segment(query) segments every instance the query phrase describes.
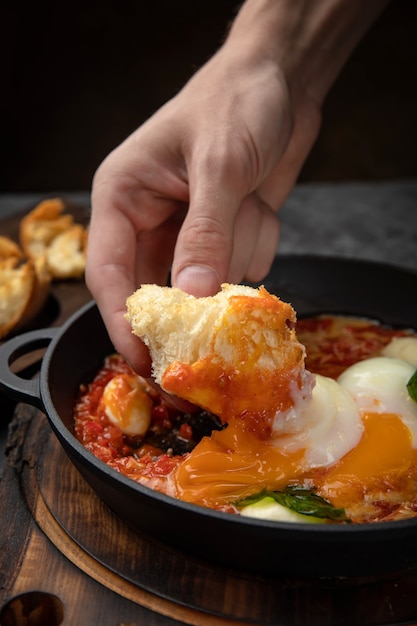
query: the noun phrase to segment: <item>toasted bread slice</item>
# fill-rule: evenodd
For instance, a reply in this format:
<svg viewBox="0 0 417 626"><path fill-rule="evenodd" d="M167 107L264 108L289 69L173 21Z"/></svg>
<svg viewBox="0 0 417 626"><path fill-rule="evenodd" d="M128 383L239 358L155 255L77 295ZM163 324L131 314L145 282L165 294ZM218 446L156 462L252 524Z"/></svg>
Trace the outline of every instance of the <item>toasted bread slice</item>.
<svg viewBox="0 0 417 626"><path fill-rule="evenodd" d="M46 258L43 256L33 261L28 261L28 263L32 264L34 269L34 280L32 292L26 308L17 326L16 330L19 330L29 323L42 309L44 306L50 293L52 277L46 264Z"/></svg>
<svg viewBox="0 0 417 626"><path fill-rule="evenodd" d="M83 276L85 270L87 237L86 230L82 225L74 223L73 215L63 213L65 209L65 203L59 198L52 198L39 203L34 209L23 218L20 224L20 241L23 249L28 258L34 260L46 256L46 265L53 278L61 279L66 278L79 278Z"/></svg>
<svg viewBox="0 0 417 626"><path fill-rule="evenodd" d="M5 237L0 237L0 338L4 338L12 331L18 331L37 315L44 305L49 293L51 276L45 265L45 256L33 261L24 261L22 249L13 241Z"/></svg>
<svg viewBox="0 0 417 626"><path fill-rule="evenodd" d="M5 260L11 258L22 259L24 255L21 249L18 244L11 239L4 236L0 236L0 261Z"/></svg>
<svg viewBox="0 0 417 626"><path fill-rule="evenodd" d="M44 255L48 247L56 236L64 232L73 225L73 216L68 214L62 216L65 206L62 200L58 198L52 198L44 201L40 203L21 220L20 227L20 243L27 257L32 259Z"/></svg>
<svg viewBox="0 0 417 626"><path fill-rule="evenodd" d="M33 265L30 263L19 265L19 260L14 257L9 257L11 258L0 261L0 338L6 336L11 330L15 328L24 315L29 303L34 288L35 278L35 271Z"/></svg>
<svg viewBox="0 0 417 626"><path fill-rule="evenodd" d="M58 235L53 239L46 252L46 258L47 266L52 275L56 278L62 279L71 278L81 278L85 270L86 256L87 234L85 229L80 224L73 224L69 229Z"/></svg>

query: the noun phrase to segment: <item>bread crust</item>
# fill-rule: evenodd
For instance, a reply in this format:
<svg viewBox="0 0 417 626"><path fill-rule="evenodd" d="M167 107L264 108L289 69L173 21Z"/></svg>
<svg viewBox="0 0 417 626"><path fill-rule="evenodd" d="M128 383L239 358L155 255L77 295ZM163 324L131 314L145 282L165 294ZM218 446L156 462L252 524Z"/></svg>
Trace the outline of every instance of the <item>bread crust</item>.
<svg viewBox="0 0 417 626"><path fill-rule="evenodd" d="M29 303L34 286L35 277L34 266L30 263L25 263L19 266L19 259L15 257L11 257L0 261L0 338L4 337L14 328L15 328L24 315Z"/></svg>
<svg viewBox="0 0 417 626"><path fill-rule="evenodd" d="M43 307L49 292L51 277L45 266L45 259L34 260L25 260L23 252L13 240L2 236L0 240L0 338L6 337L10 332L19 330L27 324Z"/></svg>
<svg viewBox="0 0 417 626"><path fill-rule="evenodd" d="M41 202L21 220L19 237L24 252L29 259L34 260L45 256L46 266L53 279L81 278L85 272L87 240L87 231L82 225L74 223L73 215L63 213L66 206L61 198L51 198Z"/></svg>
<svg viewBox="0 0 417 626"><path fill-rule="evenodd" d="M0 261L2 261L10 258L23 259L23 252L19 246L16 242L9 238L4 236L0 236Z"/></svg>
<svg viewBox="0 0 417 626"><path fill-rule="evenodd" d="M53 280L74 279L82 278L85 271L87 242L87 229L80 224L76 224L72 215L64 214L65 204L61 198L51 198L41 202L20 220L19 231L20 245L8 237L0 236L0 338L4 338L12 332L17 332L23 329L42 309L48 297Z"/></svg>
<svg viewBox="0 0 417 626"><path fill-rule="evenodd" d="M73 224L70 228L56 236L52 241L46 251L46 263L49 270L53 277L58 279L77 278L82 278L85 270L87 241L87 232L80 224Z"/></svg>

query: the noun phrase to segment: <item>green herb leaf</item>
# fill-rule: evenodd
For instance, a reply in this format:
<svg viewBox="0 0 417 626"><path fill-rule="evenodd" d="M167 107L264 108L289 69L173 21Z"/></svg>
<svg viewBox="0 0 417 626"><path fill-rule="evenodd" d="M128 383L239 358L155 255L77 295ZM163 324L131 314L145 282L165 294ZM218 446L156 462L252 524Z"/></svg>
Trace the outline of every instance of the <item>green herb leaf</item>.
<svg viewBox="0 0 417 626"><path fill-rule="evenodd" d="M410 379L407 384L407 387L409 395L416 403L417 401L417 369L416 371Z"/></svg>
<svg viewBox="0 0 417 626"><path fill-rule="evenodd" d="M325 519L329 519L341 521L349 521L345 513L344 509L335 507L326 500L312 491L304 488L295 486L293 487L289 486L284 491L271 491L263 490L257 494L245 498L235 503L239 508L254 504L267 497L274 499L276 502L300 514Z"/></svg>

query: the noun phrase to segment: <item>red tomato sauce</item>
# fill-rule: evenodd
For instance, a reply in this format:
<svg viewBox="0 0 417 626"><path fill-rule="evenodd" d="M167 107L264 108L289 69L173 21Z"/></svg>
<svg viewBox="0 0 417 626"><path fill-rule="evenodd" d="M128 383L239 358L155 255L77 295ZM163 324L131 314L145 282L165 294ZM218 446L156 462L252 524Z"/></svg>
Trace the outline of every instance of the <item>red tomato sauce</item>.
<svg viewBox="0 0 417 626"><path fill-rule="evenodd" d="M145 437L137 437L124 434L121 429L110 421L106 414L102 400L105 387L110 380L119 374L135 374L119 354L108 356L94 379L89 384L81 386L79 397L74 408L74 428L77 439L98 458L120 472L137 480L144 480L168 475L181 461L184 455L191 450L202 436L221 426L217 418L204 411L191 414L183 413L167 404L156 390L148 385L147 392L152 401L151 422Z"/></svg>
<svg viewBox="0 0 417 626"><path fill-rule="evenodd" d="M410 329L394 329L366 319L327 315L322 315L298 320L296 329L299 341L307 347L306 367L309 371L336 379L346 369L355 363L377 355L390 342L393 337L402 337L415 333Z"/></svg>

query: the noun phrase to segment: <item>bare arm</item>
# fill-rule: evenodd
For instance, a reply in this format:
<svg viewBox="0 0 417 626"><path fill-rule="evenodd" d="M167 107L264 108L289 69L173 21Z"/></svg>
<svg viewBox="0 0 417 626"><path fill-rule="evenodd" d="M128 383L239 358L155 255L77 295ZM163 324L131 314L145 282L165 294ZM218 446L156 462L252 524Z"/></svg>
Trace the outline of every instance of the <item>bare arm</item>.
<svg viewBox="0 0 417 626"><path fill-rule="evenodd" d="M111 153L99 168L94 179L92 201L93 209L89 240L87 279L115 346L141 374L149 374L149 359L146 349L131 333L124 316L126 299L141 283L150 282L164 284L171 268L172 283L197 296L215 294L222 282L240 282L243 278L260 281L268 271L275 254L279 236L279 224L276 213L291 190L319 131L322 102L349 55L386 3L382 0L247 0L243 5L223 45L208 63L202 67L177 95Z"/></svg>

